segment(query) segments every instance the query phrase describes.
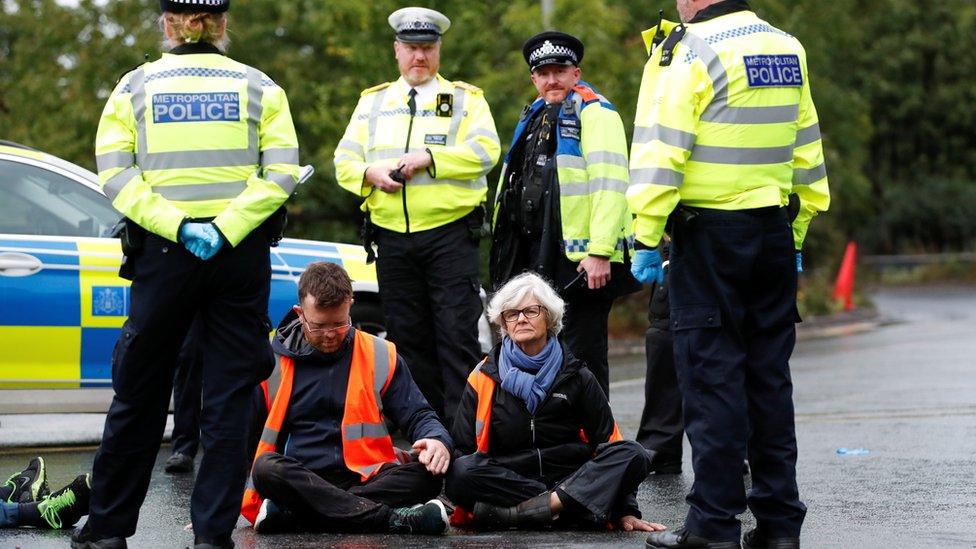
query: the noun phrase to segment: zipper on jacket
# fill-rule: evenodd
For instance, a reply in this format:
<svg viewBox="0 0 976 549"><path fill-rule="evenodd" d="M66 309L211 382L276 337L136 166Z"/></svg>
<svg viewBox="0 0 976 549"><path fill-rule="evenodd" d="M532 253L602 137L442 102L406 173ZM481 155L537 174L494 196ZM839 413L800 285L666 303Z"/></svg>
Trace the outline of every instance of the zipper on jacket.
<svg viewBox="0 0 976 549"><path fill-rule="evenodd" d="M541 450L537 447L536 440L535 420L533 415L530 419L530 428L532 436L532 445L534 449L536 449L539 467L539 477L543 479L543 464L541 454Z"/></svg>

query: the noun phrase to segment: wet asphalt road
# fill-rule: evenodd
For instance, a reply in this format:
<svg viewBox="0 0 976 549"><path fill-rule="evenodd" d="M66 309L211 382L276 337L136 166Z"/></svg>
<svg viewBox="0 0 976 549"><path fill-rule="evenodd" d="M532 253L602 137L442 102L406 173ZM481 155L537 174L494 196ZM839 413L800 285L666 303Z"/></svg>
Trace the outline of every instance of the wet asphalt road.
<svg viewBox="0 0 976 549"><path fill-rule="evenodd" d="M860 335L800 342L792 361L796 398L801 496L809 508L802 539L805 547L976 547L976 287L884 290L874 297L882 315L897 322ZM249 527L241 527L234 533L238 547L558 547L566 545L632 547L643 545L642 534L544 533L470 534L454 531L450 536L435 538L388 536L256 536ZM192 535L182 530L189 517L190 478L163 475L161 465L169 450L162 450L137 533L130 541L131 547L183 547L192 543ZM687 442L683 475L648 478L638 495L646 518L679 528L687 508L683 499L693 479ZM614 383L611 391L615 413L626 437L634 436L643 401L642 366L642 356L613 361ZM46 454L52 489L69 482L75 473L90 469L92 450ZM68 533L22 529L0 532L0 547L65 547ZM28 456L8 453L0 457L0 476L21 469ZM869 449L866 456L838 456L838 447ZM742 515L744 529L753 525L750 513Z"/></svg>

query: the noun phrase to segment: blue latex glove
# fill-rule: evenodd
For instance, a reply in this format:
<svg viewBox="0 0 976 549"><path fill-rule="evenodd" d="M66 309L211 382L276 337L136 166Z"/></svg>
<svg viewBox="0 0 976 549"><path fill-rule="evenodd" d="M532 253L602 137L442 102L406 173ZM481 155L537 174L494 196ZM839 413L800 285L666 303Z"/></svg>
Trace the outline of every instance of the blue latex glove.
<svg viewBox="0 0 976 549"><path fill-rule="evenodd" d="M195 256L202 260L206 261L213 257L222 246L224 241L220 234L212 224L208 223L185 223L180 230L180 239L184 244L187 250Z"/></svg>
<svg viewBox="0 0 976 549"><path fill-rule="evenodd" d="M797 273L802 273L803 271L803 265L802 252L797 251L795 255L796 255L796 267Z"/></svg>
<svg viewBox="0 0 976 549"><path fill-rule="evenodd" d="M659 252L657 249L642 249L636 251L632 262L631 271L634 277L642 283L649 283L653 281L663 285L664 279L663 261Z"/></svg>

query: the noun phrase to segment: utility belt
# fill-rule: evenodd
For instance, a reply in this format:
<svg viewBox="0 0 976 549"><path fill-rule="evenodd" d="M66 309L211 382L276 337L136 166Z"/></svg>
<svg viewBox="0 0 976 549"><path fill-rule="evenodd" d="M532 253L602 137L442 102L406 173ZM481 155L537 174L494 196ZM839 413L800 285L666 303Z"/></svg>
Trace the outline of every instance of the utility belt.
<svg viewBox="0 0 976 549"><path fill-rule="evenodd" d="M735 214L758 218L762 218L780 214L784 209L791 224L799 214L800 202L798 195L790 194L788 206L769 206L757 208L734 210L724 210L696 207L679 204L669 216L664 231L670 234L677 223L689 224L699 217L716 214L721 215Z"/></svg>
<svg viewBox="0 0 976 549"><path fill-rule="evenodd" d="M468 235L472 242L477 242L491 235L490 221L487 214L486 204L482 203L477 206L470 212L461 218L448 224L464 224L468 230ZM367 257L367 264L373 263L376 259L376 251L374 247L379 231L384 230L372 222L370 212L366 211L360 233L360 238Z"/></svg>
<svg viewBox="0 0 976 549"><path fill-rule="evenodd" d="M149 231L124 216L115 226L110 236L120 239L123 254L123 258L119 272L119 277L131 281L134 277L134 264L137 258L142 254ZM263 222L252 234L256 233L264 236L267 240L270 247L277 247L284 236L284 231L287 225L287 209L283 204ZM193 218L188 221L204 223L211 222L214 218Z"/></svg>

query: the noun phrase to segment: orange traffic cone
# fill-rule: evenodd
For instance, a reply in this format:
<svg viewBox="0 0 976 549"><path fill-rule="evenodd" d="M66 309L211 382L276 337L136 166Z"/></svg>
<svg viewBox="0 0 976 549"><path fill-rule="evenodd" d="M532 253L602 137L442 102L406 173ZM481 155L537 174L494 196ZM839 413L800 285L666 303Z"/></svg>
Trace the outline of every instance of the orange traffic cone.
<svg viewBox="0 0 976 549"><path fill-rule="evenodd" d="M857 246L854 241L850 241L847 245L843 259L837 275L833 296L835 300L844 301L844 310L849 311L853 309L853 294L855 278Z"/></svg>

